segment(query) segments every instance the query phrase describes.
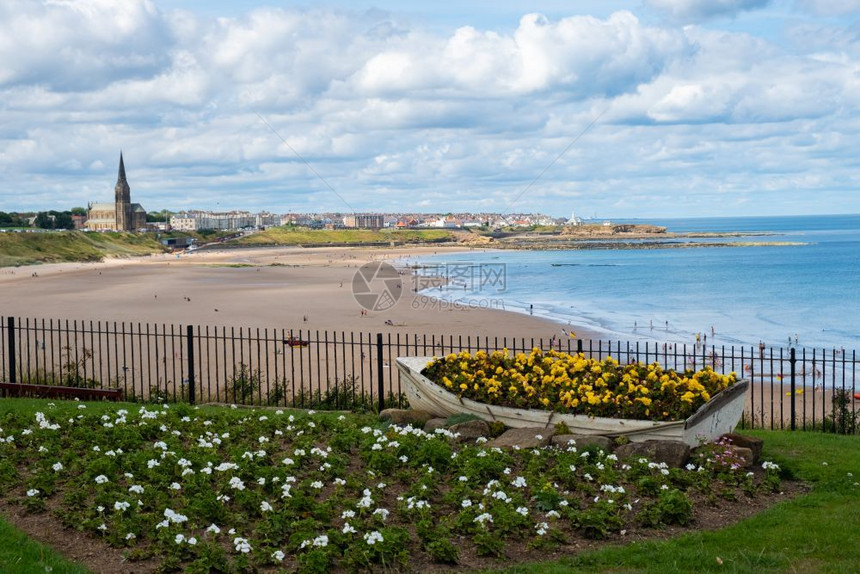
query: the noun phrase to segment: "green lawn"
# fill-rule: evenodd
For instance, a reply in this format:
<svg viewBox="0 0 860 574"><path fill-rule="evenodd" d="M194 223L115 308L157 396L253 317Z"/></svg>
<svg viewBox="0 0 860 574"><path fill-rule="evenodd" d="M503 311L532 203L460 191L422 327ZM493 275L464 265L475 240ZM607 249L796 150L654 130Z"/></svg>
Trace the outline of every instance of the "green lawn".
<svg viewBox="0 0 860 574"><path fill-rule="evenodd" d="M25 534L0 519L0 573L31 574L51 572L55 574L84 574L90 571L85 568L67 561L47 547L31 540Z"/></svg>

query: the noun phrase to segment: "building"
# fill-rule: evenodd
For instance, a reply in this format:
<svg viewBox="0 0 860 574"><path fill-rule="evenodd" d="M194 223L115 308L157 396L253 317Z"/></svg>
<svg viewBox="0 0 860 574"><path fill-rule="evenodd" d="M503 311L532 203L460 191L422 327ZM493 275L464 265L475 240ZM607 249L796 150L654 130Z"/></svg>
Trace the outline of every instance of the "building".
<svg viewBox="0 0 860 574"><path fill-rule="evenodd" d="M122 152L119 161L118 177L115 189L115 203L89 203L86 226L88 230L99 231L133 231L146 228L146 213L141 205L130 201L130 188L127 181Z"/></svg>
<svg viewBox="0 0 860 574"><path fill-rule="evenodd" d="M345 227L367 229L382 229L385 225L385 219L383 214L355 214L343 217L343 223Z"/></svg>

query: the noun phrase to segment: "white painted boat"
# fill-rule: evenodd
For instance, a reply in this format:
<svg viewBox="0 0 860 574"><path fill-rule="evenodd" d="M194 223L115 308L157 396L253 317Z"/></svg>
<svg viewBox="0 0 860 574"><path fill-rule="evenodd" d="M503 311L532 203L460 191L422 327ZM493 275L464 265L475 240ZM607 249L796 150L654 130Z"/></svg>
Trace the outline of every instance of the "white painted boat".
<svg viewBox="0 0 860 574"><path fill-rule="evenodd" d="M521 409L486 404L459 397L424 377L421 372L434 357L420 357L400 357L395 360L401 376L402 387L411 407L441 417L462 413L472 414L488 422L499 421L512 428L533 427L544 427L564 422L574 434L614 436L624 435L634 442L643 442L647 440L675 440L682 441L691 446L697 446L703 442L712 441L722 435L733 431L740 420L744 408L746 391L750 383L745 378L713 397L686 420L672 421L650 421L593 417L583 415L563 414L545 410Z"/></svg>

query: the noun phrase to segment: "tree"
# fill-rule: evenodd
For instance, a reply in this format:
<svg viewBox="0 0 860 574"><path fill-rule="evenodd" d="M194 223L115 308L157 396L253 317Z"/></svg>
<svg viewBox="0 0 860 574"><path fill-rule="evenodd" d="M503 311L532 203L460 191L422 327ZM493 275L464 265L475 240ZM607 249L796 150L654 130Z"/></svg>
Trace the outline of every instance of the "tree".
<svg viewBox="0 0 860 574"><path fill-rule="evenodd" d="M87 209L82 207L73 207L70 211L71 216L72 215L83 216L87 216Z"/></svg>
<svg viewBox="0 0 860 574"><path fill-rule="evenodd" d="M54 229L64 229L71 230L75 227L71 212L51 212L54 217Z"/></svg>
<svg viewBox="0 0 860 574"><path fill-rule="evenodd" d="M35 219L34 223L36 227L43 229L53 229L53 219L51 215L47 212L38 212Z"/></svg>

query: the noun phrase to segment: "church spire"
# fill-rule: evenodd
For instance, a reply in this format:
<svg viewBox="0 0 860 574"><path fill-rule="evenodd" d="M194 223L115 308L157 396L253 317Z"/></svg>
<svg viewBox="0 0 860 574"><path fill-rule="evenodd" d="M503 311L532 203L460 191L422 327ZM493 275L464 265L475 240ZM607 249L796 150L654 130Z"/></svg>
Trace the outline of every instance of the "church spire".
<svg viewBox="0 0 860 574"><path fill-rule="evenodd" d="M122 183L127 182L123 159L122 150L121 152L119 164L117 184L121 184Z"/></svg>

